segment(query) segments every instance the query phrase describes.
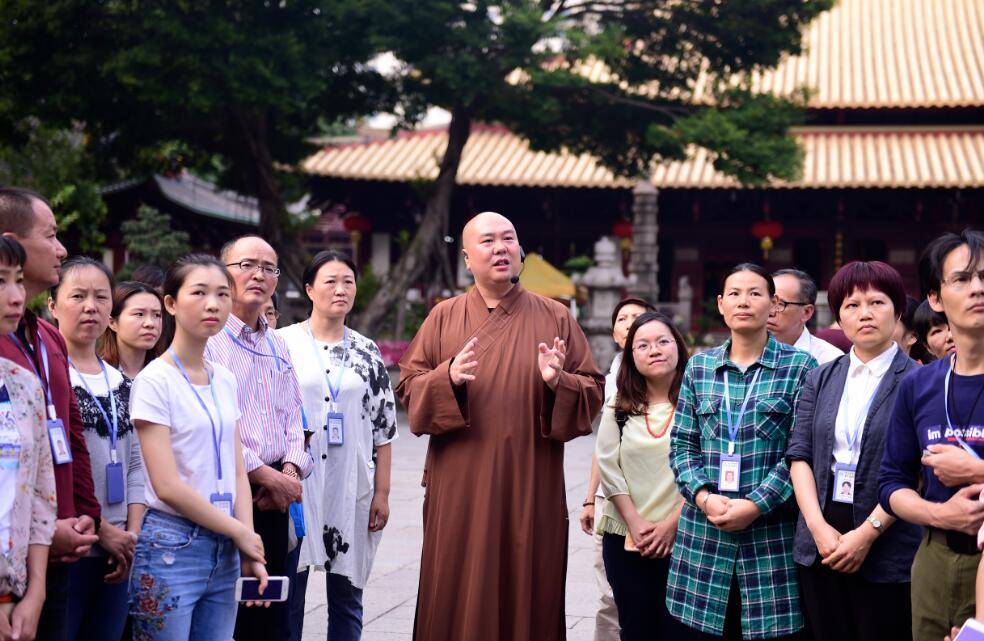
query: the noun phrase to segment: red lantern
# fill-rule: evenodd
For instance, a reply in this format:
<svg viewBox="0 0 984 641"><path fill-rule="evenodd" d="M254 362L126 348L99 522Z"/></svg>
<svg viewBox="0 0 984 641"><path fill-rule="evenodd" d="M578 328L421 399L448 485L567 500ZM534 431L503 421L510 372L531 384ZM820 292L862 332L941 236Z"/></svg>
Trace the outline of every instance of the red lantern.
<svg viewBox="0 0 984 641"><path fill-rule="evenodd" d="M756 238L760 239L760 248L762 249L764 259L768 259L770 250L773 248L775 239L780 238L784 230L782 225L779 221L767 220L763 220L753 224L752 229L752 233Z"/></svg>
<svg viewBox="0 0 984 641"><path fill-rule="evenodd" d="M368 219L356 213L352 213L344 218L342 222L346 230L350 232L355 232L362 234L369 232L372 228L371 223Z"/></svg>
<svg viewBox="0 0 984 641"><path fill-rule="evenodd" d="M632 222L626 219L622 219L613 224L612 233L616 238L625 239L631 238L633 229Z"/></svg>

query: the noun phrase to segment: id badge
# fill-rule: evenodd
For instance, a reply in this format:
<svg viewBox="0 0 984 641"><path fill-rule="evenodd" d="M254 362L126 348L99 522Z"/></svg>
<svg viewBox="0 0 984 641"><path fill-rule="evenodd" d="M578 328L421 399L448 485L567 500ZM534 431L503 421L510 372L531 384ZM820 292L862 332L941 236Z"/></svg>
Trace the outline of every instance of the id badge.
<svg viewBox="0 0 984 641"><path fill-rule="evenodd" d="M215 506L230 516L233 516L233 497L231 493L221 493L215 492L210 497L210 502Z"/></svg>
<svg viewBox="0 0 984 641"><path fill-rule="evenodd" d="M848 504L853 504L854 496L856 470L857 466L840 463L835 463L834 474L834 487L832 500L836 502Z"/></svg>
<svg viewBox="0 0 984 641"><path fill-rule="evenodd" d="M327 443L331 446L341 446L344 442L344 417L342 413L336 412L329 412L327 415Z"/></svg>
<svg viewBox="0 0 984 641"><path fill-rule="evenodd" d="M21 450L21 445L17 443L2 443L0 446L0 469L7 470L17 470L19 467L19 461Z"/></svg>
<svg viewBox="0 0 984 641"><path fill-rule="evenodd" d="M125 483L122 463L118 462L111 462L106 465L106 489L107 503L114 504L122 503L125 499Z"/></svg>
<svg viewBox="0 0 984 641"><path fill-rule="evenodd" d="M68 440L64 425L61 419L48 419L47 426L52 454L55 464L63 464L72 462L72 457Z"/></svg>
<svg viewBox="0 0 984 641"><path fill-rule="evenodd" d="M738 492L740 488L741 457L739 455L727 454L722 454L720 461L720 476L718 485L718 489L723 492Z"/></svg>

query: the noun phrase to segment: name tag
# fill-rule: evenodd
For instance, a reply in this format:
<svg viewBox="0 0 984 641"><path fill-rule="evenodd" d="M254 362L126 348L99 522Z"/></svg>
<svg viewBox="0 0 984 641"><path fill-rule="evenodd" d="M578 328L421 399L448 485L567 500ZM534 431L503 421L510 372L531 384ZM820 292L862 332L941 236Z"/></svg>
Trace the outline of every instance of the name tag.
<svg viewBox="0 0 984 641"><path fill-rule="evenodd" d="M727 454L722 454L720 461L720 474L718 486L720 492L738 492L740 488L741 455Z"/></svg>
<svg viewBox="0 0 984 641"><path fill-rule="evenodd" d="M210 503L231 517L233 516L233 507L234 505L232 493L221 493L215 492L210 497Z"/></svg>
<svg viewBox="0 0 984 641"><path fill-rule="evenodd" d="M111 462L106 465L106 485L107 503L114 504L122 503L125 499L125 483L122 463L116 462Z"/></svg>
<svg viewBox="0 0 984 641"><path fill-rule="evenodd" d="M840 463L835 463L834 472L834 484L832 501L848 504L853 504L855 483L856 465L852 465Z"/></svg>
<svg viewBox="0 0 984 641"><path fill-rule="evenodd" d="M72 462L73 459L71 453L65 428L62 420L57 418L47 420L47 426L52 455L55 464L63 464Z"/></svg>
<svg viewBox="0 0 984 641"><path fill-rule="evenodd" d="M329 412L327 415L326 427L327 425L327 444L333 446L341 446L344 442L344 417L342 413L336 412Z"/></svg>

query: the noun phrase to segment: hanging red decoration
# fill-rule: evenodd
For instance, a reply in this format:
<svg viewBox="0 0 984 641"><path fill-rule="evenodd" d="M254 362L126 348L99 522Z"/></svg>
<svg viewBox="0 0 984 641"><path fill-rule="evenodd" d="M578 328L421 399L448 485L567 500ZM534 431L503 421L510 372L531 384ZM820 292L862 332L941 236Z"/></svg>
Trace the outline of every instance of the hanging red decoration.
<svg viewBox="0 0 984 641"><path fill-rule="evenodd" d="M612 233L615 237L622 239L627 239L632 237L633 227L631 220L622 219L613 224Z"/></svg>
<svg viewBox="0 0 984 641"><path fill-rule="evenodd" d="M351 213L342 220L343 225L348 232L357 232L361 234L369 232L372 227L371 222L366 218L356 213Z"/></svg>
<svg viewBox="0 0 984 641"><path fill-rule="evenodd" d="M767 220L763 220L757 222L752 225L752 234L760 240L760 247L763 252L763 257L767 260L770 252L774 246L774 241L782 235L784 230L782 225L779 221Z"/></svg>

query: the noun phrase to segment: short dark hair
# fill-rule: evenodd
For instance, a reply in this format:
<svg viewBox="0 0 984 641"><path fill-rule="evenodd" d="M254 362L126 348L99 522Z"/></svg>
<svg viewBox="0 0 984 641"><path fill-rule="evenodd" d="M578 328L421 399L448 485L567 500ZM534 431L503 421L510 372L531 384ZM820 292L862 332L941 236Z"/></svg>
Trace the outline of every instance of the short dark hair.
<svg viewBox="0 0 984 641"><path fill-rule="evenodd" d="M167 272L163 286L163 295L177 299L177 293L183 285L189 273L197 267L214 267L223 273L227 279L230 287L234 287L234 280L225 265L217 258L209 254L197 253L183 256L176 260Z"/></svg>
<svg viewBox="0 0 984 641"><path fill-rule="evenodd" d="M162 338L163 336L163 321L165 314L162 296L153 285L140 281L132 280L119 283L114 291L111 318L117 319L125 308L128 300L138 294L148 294L154 296L160 304L162 319ZM99 342L98 355L108 363L115 367L119 366L119 357L118 336L108 326ZM163 341L159 338L157 344L145 353L144 366L148 364L163 351Z"/></svg>
<svg viewBox="0 0 984 641"><path fill-rule="evenodd" d="M727 273L722 281L721 290L723 293L727 281L732 275L746 271L751 272L763 278L767 283L767 287L770 297L775 295L775 284L772 275L761 266L754 263L744 262L735 266Z"/></svg>
<svg viewBox="0 0 984 641"><path fill-rule="evenodd" d="M913 330L915 331L918 345L925 349L925 354L931 360L935 360L935 356L930 353L928 349L927 340L930 330L934 327L942 325L948 325L948 320L944 313L934 311L927 300L923 300L915 311L913 322ZM925 364L930 361L920 359Z"/></svg>
<svg viewBox="0 0 984 641"><path fill-rule="evenodd" d="M57 300L57 294L61 286L69 274L79 269L86 268L94 268L103 273L107 279L112 292L115 288L115 278L111 270L102 262L87 256L75 256L67 260L62 264L58 283L50 289L50 297Z"/></svg>
<svg viewBox="0 0 984 641"><path fill-rule="evenodd" d="M815 306L818 294L818 288L817 284L809 274L801 270L790 268L785 268L777 271L772 274L774 278L779 276L788 275L797 278L800 284L800 290L799 294L800 300L795 302L808 303Z"/></svg>
<svg viewBox="0 0 984 641"><path fill-rule="evenodd" d="M906 295L906 301L905 310L899 319L907 331L914 331L914 317L917 309L921 301L911 296Z"/></svg>
<svg viewBox="0 0 984 641"><path fill-rule="evenodd" d="M12 233L21 237L28 235L35 227L35 216L33 206L35 200L42 202L50 208L50 203L41 195L29 189L18 187L0 187L0 233Z"/></svg>
<svg viewBox="0 0 984 641"><path fill-rule="evenodd" d="M219 252L219 256L223 265L228 259L228 255L232 248L240 241L249 238L256 238L261 240L267 242L263 237L255 233L250 233L241 235L230 240L223 244Z"/></svg>
<svg viewBox="0 0 984 641"><path fill-rule="evenodd" d="M153 264L143 264L136 268L131 275L131 281L142 283L156 289L162 288L165 280L165 271L157 265Z"/></svg>
<svg viewBox="0 0 984 641"><path fill-rule="evenodd" d="M642 314L635 319L629 329L623 352L622 362L616 378L617 389L615 403L615 410L627 414L645 414L648 403L648 396L646 380L639 372L635 365L632 352L632 343L639 328L651 322L661 322L669 328L678 348L678 360L675 373L669 389L669 401L675 405L678 399L683 377L689 357L689 352L683 336L670 317L659 311L650 311Z"/></svg>
<svg viewBox="0 0 984 641"><path fill-rule="evenodd" d="M305 285L313 285L315 279L320 268L326 264L332 262L341 262L350 268L357 282L358 282L358 272L354 263L349 256L341 252L333 250L323 250L315 255L306 267L302 276L302 280Z"/></svg>
<svg viewBox="0 0 984 641"><path fill-rule="evenodd" d="M960 234L948 232L935 239L927 245L922 254L919 267L921 285L924 297L931 293L939 294L944 276L943 267L947 256L953 251L963 245L967 245L970 255L968 267L978 264L984 254L984 233L966 227Z"/></svg>
<svg viewBox="0 0 984 641"><path fill-rule="evenodd" d="M636 305L642 308L648 312L653 312L657 310L652 304L642 298L634 297L626 297L619 301L615 306L612 313L612 326L614 327L619 313L622 308L628 305Z"/></svg>
<svg viewBox="0 0 984 641"><path fill-rule="evenodd" d="M0 264L10 267L23 267L26 262L26 252L23 247L16 239L9 237L0 235Z"/></svg>
<svg viewBox="0 0 984 641"><path fill-rule="evenodd" d="M273 292L270 299L273 306L274 310L279 311L280 307L279 306L279 298L277 292Z"/></svg>
<svg viewBox="0 0 984 641"><path fill-rule="evenodd" d="M828 301L835 320L840 321L840 308L844 300L857 291L872 289L882 292L891 300L894 308L894 317L898 318L905 312L906 298L903 278L893 267L882 261L852 261L844 266L835 273L828 288Z"/></svg>

